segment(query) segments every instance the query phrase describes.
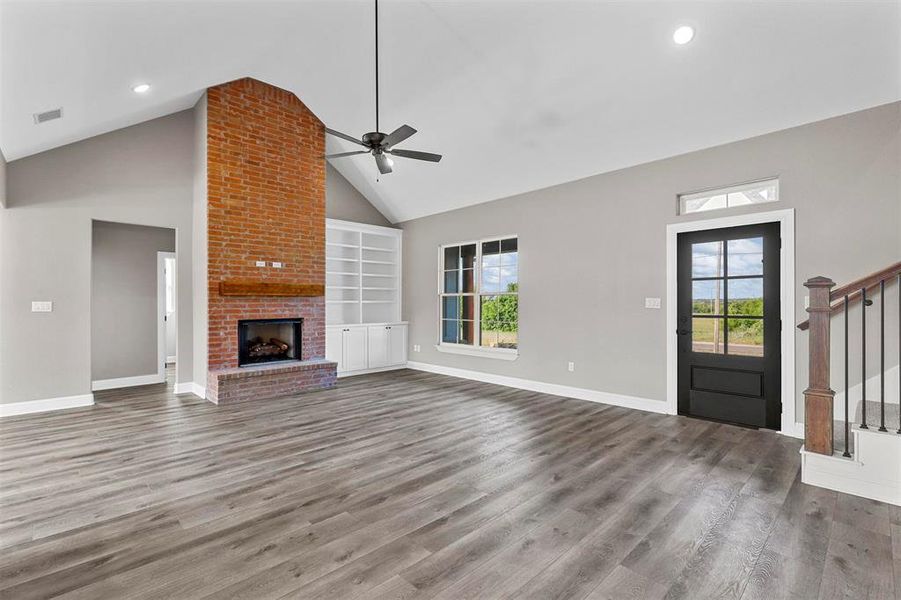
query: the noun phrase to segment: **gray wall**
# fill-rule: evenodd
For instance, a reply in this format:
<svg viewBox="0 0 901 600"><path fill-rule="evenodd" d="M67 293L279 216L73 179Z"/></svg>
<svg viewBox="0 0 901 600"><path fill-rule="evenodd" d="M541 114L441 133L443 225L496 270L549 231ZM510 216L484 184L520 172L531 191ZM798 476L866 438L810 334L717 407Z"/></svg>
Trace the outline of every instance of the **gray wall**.
<svg viewBox="0 0 901 600"><path fill-rule="evenodd" d="M88 394L91 388L91 243L92 219L177 229L179 303L178 372L180 381L189 381L192 373L191 262L193 159L193 111L185 111L9 163L7 167L8 185L8 208L0 212L0 324L3 334L0 344L0 401L7 403ZM53 313L30 313L32 300L53 300Z"/></svg>
<svg viewBox="0 0 901 600"><path fill-rule="evenodd" d="M92 240L91 364L93 381L154 374L158 372L158 252L176 252L176 233L174 229L94 221Z"/></svg>
<svg viewBox="0 0 901 600"><path fill-rule="evenodd" d="M327 163L326 168L326 214L328 218L344 220L382 226L393 226L368 200L333 167Z"/></svg>
<svg viewBox="0 0 901 600"><path fill-rule="evenodd" d="M404 314L410 322L410 345L421 344L421 353L411 353L409 360L666 401L666 310L645 310L644 297L666 297L665 225L687 219L723 216L723 212L695 217L676 216L676 194L774 176L780 176L782 202L730 212L734 213L790 208L796 209L796 312L800 321L805 317L803 281L821 273L843 284L889 264L901 257L901 102L833 119L458 210L404 222ZM437 338L437 252L440 244L506 234L520 235L520 357L512 362L440 353L433 348ZM806 333L797 333L797 397L807 383ZM567 373L567 361L575 361L575 372Z"/></svg>

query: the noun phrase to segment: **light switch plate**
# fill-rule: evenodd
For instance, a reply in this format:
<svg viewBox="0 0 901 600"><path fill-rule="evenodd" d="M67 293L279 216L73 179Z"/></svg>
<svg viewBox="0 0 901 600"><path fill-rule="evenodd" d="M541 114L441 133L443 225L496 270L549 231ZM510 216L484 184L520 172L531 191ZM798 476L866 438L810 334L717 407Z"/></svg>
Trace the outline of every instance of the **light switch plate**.
<svg viewBox="0 0 901 600"><path fill-rule="evenodd" d="M256 267L266 267L266 261L256 261L255 264Z"/></svg>
<svg viewBox="0 0 901 600"><path fill-rule="evenodd" d="M661 309L661 298L645 297L645 308L652 309Z"/></svg>
<svg viewBox="0 0 901 600"><path fill-rule="evenodd" d="M52 312L52 301L32 301L31 306L31 312Z"/></svg>
<svg viewBox="0 0 901 600"><path fill-rule="evenodd" d="M277 262L273 261L272 263L272 267L275 268L281 268L283 267L283 263L281 262Z"/></svg>

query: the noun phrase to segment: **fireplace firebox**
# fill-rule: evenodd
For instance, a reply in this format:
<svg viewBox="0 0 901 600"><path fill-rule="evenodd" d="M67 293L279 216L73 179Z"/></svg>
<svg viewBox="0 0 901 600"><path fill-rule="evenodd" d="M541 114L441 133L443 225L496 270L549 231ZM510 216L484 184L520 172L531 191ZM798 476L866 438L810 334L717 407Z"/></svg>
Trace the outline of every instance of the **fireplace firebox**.
<svg viewBox="0 0 901 600"><path fill-rule="evenodd" d="M279 319L264 319L238 320L238 329L239 366L243 367L267 363L301 361L302 319L281 318Z"/></svg>

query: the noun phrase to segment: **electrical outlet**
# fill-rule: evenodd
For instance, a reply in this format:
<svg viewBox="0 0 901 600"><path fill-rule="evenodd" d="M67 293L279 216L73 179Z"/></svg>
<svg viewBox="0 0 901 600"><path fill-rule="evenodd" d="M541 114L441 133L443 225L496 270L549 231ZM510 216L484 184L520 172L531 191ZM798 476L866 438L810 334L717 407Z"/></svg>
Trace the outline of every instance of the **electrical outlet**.
<svg viewBox="0 0 901 600"><path fill-rule="evenodd" d="M645 299L645 308L650 309L661 309L661 298L647 297Z"/></svg>
<svg viewBox="0 0 901 600"><path fill-rule="evenodd" d="M568 362L568 371L570 372L574 372L574 362Z"/></svg>
<svg viewBox="0 0 901 600"><path fill-rule="evenodd" d="M416 344L414 344L413 347L413 351L416 352L420 352L421 348L420 345Z"/></svg>
<svg viewBox="0 0 901 600"><path fill-rule="evenodd" d="M283 263L281 262L277 262L273 261L272 263L272 267L275 268L281 268L283 267Z"/></svg>
<svg viewBox="0 0 901 600"><path fill-rule="evenodd" d="M52 312L52 301L32 301L31 306L31 312Z"/></svg>
<svg viewBox="0 0 901 600"><path fill-rule="evenodd" d="M266 261L256 261L255 264L256 267L262 267L262 268L266 267Z"/></svg>

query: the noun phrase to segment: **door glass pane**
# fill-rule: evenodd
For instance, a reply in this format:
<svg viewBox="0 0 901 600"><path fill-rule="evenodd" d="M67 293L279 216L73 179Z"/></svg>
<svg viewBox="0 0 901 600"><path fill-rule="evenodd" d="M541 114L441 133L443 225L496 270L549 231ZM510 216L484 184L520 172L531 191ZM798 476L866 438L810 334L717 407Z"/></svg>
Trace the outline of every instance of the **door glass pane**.
<svg viewBox="0 0 901 600"><path fill-rule="evenodd" d="M763 357L764 353L764 319L749 319L729 318L728 323L728 354L734 355Z"/></svg>
<svg viewBox="0 0 901 600"><path fill-rule="evenodd" d="M715 241L713 242L696 243L692 244L692 277L720 277L723 273L723 241Z"/></svg>
<svg viewBox="0 0 901 600"><path fill-rule="evenodd" d="M741 279L729 280L728 285L729 296L728 305L728 314L734 315L763 316L763 278L752 278L750 279Z"/></svg>
<svg viewBox="0 0 901 600"><path fill-rule="evenodd" d="M728 276L759 275L763 274L763 237L755 237L753 238L736 239L727 241L728 269Z"/></svg>
<svg viewBox="0 0 901 600"><path fill-rule="evenodd" d="M723 315L723 280L702 280L692 282L692 314Z"/></svg>
<svg viewBox="0 0 901 600"><path fill-rule="evenodd" d="M723 319L717 318L692 318L692 352L723 354L725 353L725 338L724 323Z"/></svg>

